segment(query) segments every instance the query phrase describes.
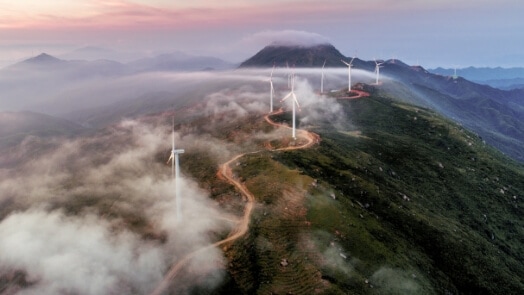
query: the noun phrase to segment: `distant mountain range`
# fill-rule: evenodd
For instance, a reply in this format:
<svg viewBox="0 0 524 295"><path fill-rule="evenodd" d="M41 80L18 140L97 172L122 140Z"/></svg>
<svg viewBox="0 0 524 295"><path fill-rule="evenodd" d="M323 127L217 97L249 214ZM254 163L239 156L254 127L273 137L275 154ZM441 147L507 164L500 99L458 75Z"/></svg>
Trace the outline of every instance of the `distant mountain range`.
<svg viewBox="0 0 524 295"><path fill-rule="evenodd" d="M7 67L3 71L12 71L29 69L34 70L56 71L67 70L81 72L86 72L86 67L89 73L115 73L120 74L125 73L130 74L138 72L151 71L189 71L212 70L222 70L234 68L237 65L214 57L189 55L181 52L175 52L147 58L143 58L127 63L121 63L109 59L101 58L92 59L88 58L84 59L73 59L67 60L58 58L45 53L27 59ZM82 56L83 51L88 51L86 57L101 57L106 56L104 49L96 49L86 49L77 54L69 54L69 56ZM99 51L103 52L100 55L95 53Z"/></svg>
<svg viewBox="0 0 524 295"><path fill-rule="evenodd" d="M524 88L524 68L519 67L511 68L504 68L498 67L494 68L484 67L469 67L465 68L460 68L456 69L457 75L466 79L482 84L490 85L490 86L506 90L521 88ZM455 69L439 67L435 69L428 69L432 73L447 76L454 76Z"/></svg>

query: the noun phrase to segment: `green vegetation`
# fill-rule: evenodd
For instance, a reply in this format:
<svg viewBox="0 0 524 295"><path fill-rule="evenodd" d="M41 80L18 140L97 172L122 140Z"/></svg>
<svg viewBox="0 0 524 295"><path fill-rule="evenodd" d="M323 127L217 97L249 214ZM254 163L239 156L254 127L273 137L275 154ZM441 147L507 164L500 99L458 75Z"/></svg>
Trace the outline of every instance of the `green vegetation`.
<svg viewBox="0 0 524 295"><path fill-rule="evenodd" d="M521 200L524 196L524 168L488 146L477 136L427 110L373 95L369 98L340 102L352 124L347 124L347 130L336 130L327 123L319 124L314 131L321 136L322 142L313 148L288 152L267 152L243 158L235 171L259 200L248 237L234 244L229 250L231 277L222 293L229 285L245 293L309 294L313 291L328 294L518 294L524 292L524 225ZM288 120L284 113L276 121Z"/></svg>

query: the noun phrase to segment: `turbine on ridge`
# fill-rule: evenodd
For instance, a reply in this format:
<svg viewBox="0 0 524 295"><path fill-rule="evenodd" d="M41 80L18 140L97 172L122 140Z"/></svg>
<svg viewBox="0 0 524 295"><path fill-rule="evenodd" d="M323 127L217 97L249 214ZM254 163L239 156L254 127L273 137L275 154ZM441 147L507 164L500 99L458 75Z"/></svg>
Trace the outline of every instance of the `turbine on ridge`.
<svg viewBox="0 0 524 295"><path fill-rule="evenodd" d="M348 92L351 92L351 67L353 66L352 63L355 57L354 56L348 64L346 61L342 60L341 61L348 66Z"/></svg>
<svg viewBox="0 0 524 295"><path fill-rule="evenodd" d="M379 85L379 77L381 65L383 64L383 62L379 63L376 59L374 60L376 65L375 69L376 77L376 85Z"/></svg>
<svg viewBox="0 0 524 295"><path fill-rule="evenodd" d="M291 97L293 98L292 105L292 135L293 139L296 139L296 112L295 103L298 108L300 111L300 106L294 92L295 77L294 73L292 73L291 77L291 92L286 95L281 101L282 102L288 98Z"/></svg>
<svg viewBox="0 0 524 295"><path fill-rule="evenodd" d="M275 91L274 92L274 87L272 82L272 78L275 67L275 65L274 64L270 75L269 81L270 85L270 113L274 112L273 111L273 99Z"/></svg>
<svg viewBox="0 0 524 295"><path fill-rule="evenodd" d="M174 120L174 116L173 118L172 141L172 147L171 154L167 162L168 164L171 160L171 171L172 177L175 181L175 195L176 213L176 217L177 221L181 221L181 203L180 186L179 182L180 174L179 163L179 159L178 155L183 153L186 151L183 149L175 149L175 139Z"/></svg>

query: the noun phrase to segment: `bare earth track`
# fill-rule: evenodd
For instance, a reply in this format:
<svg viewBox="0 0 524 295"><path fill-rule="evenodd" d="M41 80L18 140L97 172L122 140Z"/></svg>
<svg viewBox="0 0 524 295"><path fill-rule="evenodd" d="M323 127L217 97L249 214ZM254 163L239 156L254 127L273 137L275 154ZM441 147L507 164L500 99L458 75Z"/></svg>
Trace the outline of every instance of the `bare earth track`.
<svg viewBox="0 0 524 295"><path fill-rule="evenodd" d="M154 295L160 295L168 288L171 282L177 275L180 270L194 257L203 251L214 247L218 247L222 245L236 240L243 236L248 232L251 216L255 201L253 194L246 188L244 184L235 179L230 165L245 155L257 153L264 150L259 151L239 154L221 165L219 169L218 174L237 188L247 201L244 211L244 215L236 227L231 232L227 238L198 249L188 254L170 268L170 269L158 286L149 294ZM285 151L309 148L319 142L320 137L316 134L305 130L298 129L298 136L306 140L303 144L274 149L273 151ZM264 117L267 122L272 125L278 127L290 128L289 126L276 123L269 118L270 115L275 115L283 113L282 108L276 112L269 114Z"/></svg>

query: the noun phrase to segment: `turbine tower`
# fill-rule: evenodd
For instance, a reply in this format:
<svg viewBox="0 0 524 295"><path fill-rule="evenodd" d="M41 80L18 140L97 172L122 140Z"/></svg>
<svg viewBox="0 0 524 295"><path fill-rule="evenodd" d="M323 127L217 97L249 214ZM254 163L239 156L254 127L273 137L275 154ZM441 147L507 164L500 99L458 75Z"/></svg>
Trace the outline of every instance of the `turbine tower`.
<svg viewBox="0 0 524 295"><path fill-rule="evenodd" d="M348 93L351 92L351 67L353 66L352 63L355 57L353 57L349 63L348 63L343 60L341 60L342 62L348 66Z"/></svg>
<svg viewBox="0 0 524 295"><path fill-rule="evenodd" d="M375 70L376 76L376 85L379 85L379 77L381 65L383 64L383 62L381 63L377 62L376 58L375 60L375 64L376 64Z"/></svg>
<svg viewBox="0 0 524 295"><path fill-rule="evenodd" d="M273 111L273 100L274 92L274 87L272 82L272 78L275 67L275 65L274 65L272 70L271 73L269 80L270 86L270 113L274 112Z"/></svg>
<svg viewBox="0 0 524 295"><path fill-rule="evenodd" d="M299 109L300 111L300 106L294 92L294 87L295 77L293 72L291 80L291 92L286 95L281 101L282 102L288 98L291 97L293 98L292 105L292 137L295 141L296 139L296 111L295 104Z"/></svg>
<svg viewBox="0 0 524 295"><path fill-rule="evenodd" d="M172 142L172 147L171 154L167 162L168 164L171 160L171 172L172 176L175 180L175 194L176 214L176 218L178 222L181 220L181 200L179 180L180 176L179 163L179 159L178 155L184 153L184 149L175 149L175 141L174 120L174 116L173 119Z"/></svg>
<svg viewBox="0 0 524 295"><path fill-rule="evenodd" d="M323 94L324 77L324 68L327 60L325 60L322 67L321 78L321 86L320 93Z"/></svg>

